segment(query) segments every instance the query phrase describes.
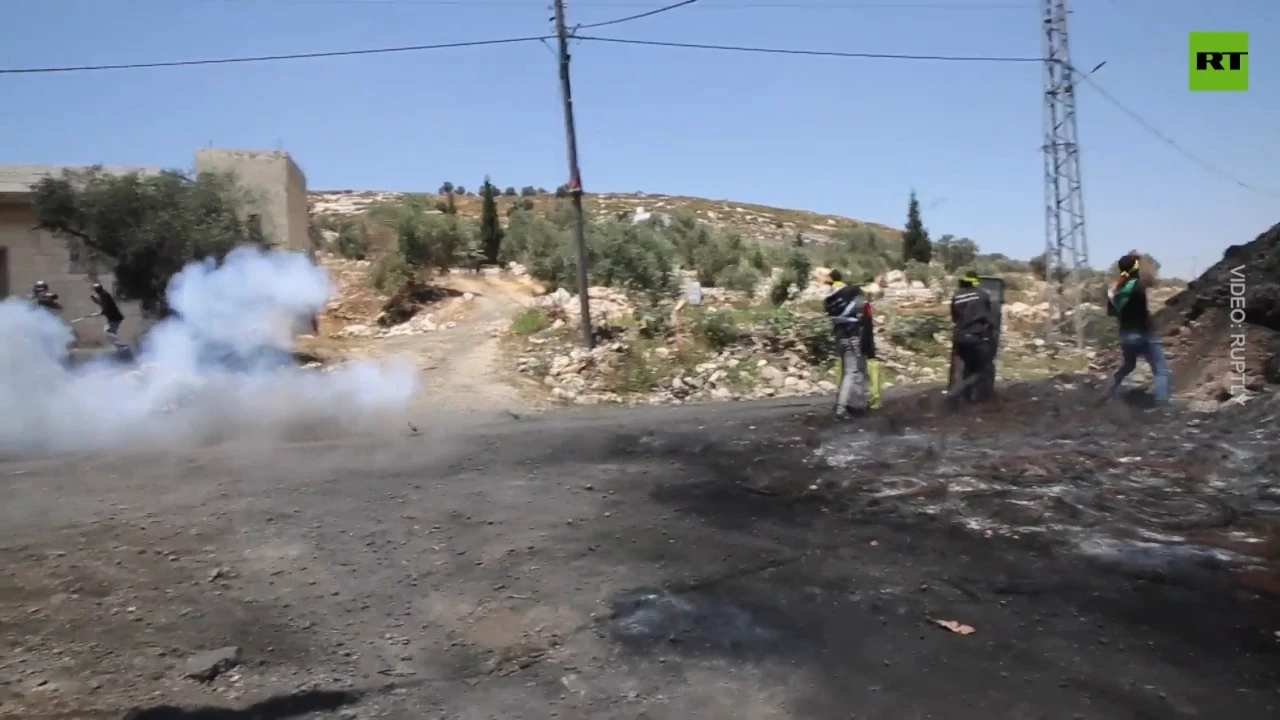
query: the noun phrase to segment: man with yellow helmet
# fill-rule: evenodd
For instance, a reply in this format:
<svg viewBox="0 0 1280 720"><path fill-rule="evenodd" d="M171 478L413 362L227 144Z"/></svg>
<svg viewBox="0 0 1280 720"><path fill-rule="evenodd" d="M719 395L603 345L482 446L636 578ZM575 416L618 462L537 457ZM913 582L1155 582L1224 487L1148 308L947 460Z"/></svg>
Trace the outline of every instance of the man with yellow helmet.
<svg viewBox="0 0 1280 720"><path fill-rule="evenodd" d="M1140 273L1140 255L1135 249L1122 257L1117 264L1120 275L1108 290L1108 315L1117 317L1123 362L1114 374L1106 395L1106 400L1114 396L1124 380L1135 368L1139 357L1145 358L1153 373L1153 392L1157 405L1168 405L1170 398L1170 372L1162 345L1157 336L1151 319L1146 292L1146 283Z"/></svg>
<svg viewBox="0 0 1280 720"><path fill-rule="evenodd" d="M841 349L841 373L836 410L837 417L844 418L859 414L866 409L880 409L880 366L876 353L871 303L858 284L845 284L841 271L833 269L829 272L826 282L832 289L824 301L824 306L833 323L833 330Z"/></svg>
<svg viewBox="0 0 1280 720"><path fill-rule="evenodd" d="M954 325L952 354L963 366L961 387L947 390L950 401L982 399L976 391L989 373L994 357L992 345L994 334L991 315L993 307L990 295L980 287L980 279L974 272L965 272L959 279L959 287L951 300L950 311Z"/></svg>

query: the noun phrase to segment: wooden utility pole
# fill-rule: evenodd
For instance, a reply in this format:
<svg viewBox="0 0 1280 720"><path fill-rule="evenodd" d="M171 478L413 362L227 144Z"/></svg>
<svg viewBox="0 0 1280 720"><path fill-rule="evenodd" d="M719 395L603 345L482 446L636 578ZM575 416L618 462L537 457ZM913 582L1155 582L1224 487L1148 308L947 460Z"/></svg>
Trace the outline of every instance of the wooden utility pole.
<svg viewBox="0 0 1280 720"><path fill-rule="evenodd" d="M576 135L572 101L570 75L570 59L564 7L564 0L554 0L555 24L557 36L560 78L567 143L570 194L575 213L574 236L577 253L577 283L579 292L580 312L584 346L588 349L594 348L594 340L590 315L589 287L587 266L588 258L585 231L585 218L582 202L582 186L577 154Z"/></svg>

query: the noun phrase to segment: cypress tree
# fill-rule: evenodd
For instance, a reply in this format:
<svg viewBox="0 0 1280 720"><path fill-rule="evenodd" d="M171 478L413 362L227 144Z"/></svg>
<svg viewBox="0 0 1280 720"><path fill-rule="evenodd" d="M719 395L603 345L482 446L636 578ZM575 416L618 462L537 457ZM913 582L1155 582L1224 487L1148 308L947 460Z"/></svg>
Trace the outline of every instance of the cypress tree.
<svg viewBox="0 0 1280 720"><path fill-rule="evenodd" d="M497 264L501 251L501 246L504 234L500 222L496 201L497 189L486 176L482 189L482 210L480 222L480 234L481 248L486 262L490 264Z"/></svg>

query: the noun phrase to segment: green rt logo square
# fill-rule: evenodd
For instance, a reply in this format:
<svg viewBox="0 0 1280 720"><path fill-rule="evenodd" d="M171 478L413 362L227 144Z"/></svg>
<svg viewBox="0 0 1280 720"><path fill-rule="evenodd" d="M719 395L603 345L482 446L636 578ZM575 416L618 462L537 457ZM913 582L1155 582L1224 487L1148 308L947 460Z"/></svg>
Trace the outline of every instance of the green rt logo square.
<svg viewBox="0 0 1280 720"><path fill-rule="evenodd" d="M1189 42L1190 54L1189 89L1193 92L1246 92L1249 88L1248 32L1191 32Z"/></svg>

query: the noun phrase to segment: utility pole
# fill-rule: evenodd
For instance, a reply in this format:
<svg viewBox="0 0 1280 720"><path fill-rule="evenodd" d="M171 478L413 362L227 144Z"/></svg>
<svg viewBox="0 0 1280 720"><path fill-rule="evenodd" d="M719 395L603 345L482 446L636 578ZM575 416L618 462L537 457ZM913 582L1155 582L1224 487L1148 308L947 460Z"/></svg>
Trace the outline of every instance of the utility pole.
<svg viewBox="0 0 1280 720"><path fill-rule="evenodd" d="M1079 154L1074 75L1069 53L1066 0L1043 0L1044 93L1045 221L1045 266L1050 312L1046 328L1046 340L1053 340L1063 329L1057 324L1065 320L1069 311L1073 317L1077 347L1084 348L1084 319L1081 312L1083 276L1089 265Z"/></svg>
<svg viewBox="0 0 1280 720"><path fill-rule="evenodd" d="M591 322L587 263L588 259L585 231L585 216L582 203L582 186L577 154L577 148L570 79L570 55L568 51L568 36L565 17L564 0L554 0L555 24L558 46L559 70L567 144L570 195L575 212L574 237L577 253L577 279L584 348L590 350L595 346Z"/></svg>

